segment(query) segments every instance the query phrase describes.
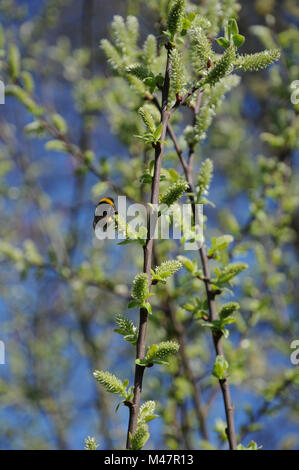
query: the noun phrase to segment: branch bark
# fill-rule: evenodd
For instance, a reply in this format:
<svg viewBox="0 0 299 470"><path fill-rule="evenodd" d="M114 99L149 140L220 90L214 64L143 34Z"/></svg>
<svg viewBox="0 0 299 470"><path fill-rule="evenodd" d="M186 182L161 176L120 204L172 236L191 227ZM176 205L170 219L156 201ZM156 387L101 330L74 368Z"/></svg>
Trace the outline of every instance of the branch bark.
<svg viewBox="0 0 299 470"><path fill-rule="evenodd" d="M191 385L194 405L195 412L199 426L199 430L203 438L208 441L208 434L206 422L206 415L202 403L202 397L200 388L197 386L195 377L194 376L186 350L185 329L181 322L177 318L175 311L171 303L170 296L165 302L165 310L168 314L172 324L172 326L177 337L180 347L179 352L186 375Z"/></svg>
<svg viewBox="0 0 299 470"><path fill-rule="evenodd" d="M140 405L142 388L144 372L145 368L136 364L135 368L134 391L133 401L129 405L129 421L127 437L127 449L131 448L130 436L133 436L136 430L139 409ZM170 50L168 47L167 55L167 59L164 83L162 91L162 97L161 120L163 126L160 140L163 142L165 140L170 113L167 108L170 82ZM155 159L154 172L151 191L151 204L159 204L159 193L160 179L164 149L164 143L158 143L155 147ZM136 359L143 359L145 355L146 338L148 319L148 313L146 309L140 308L139 333L137 344ZM151 274L153 247L154 241L151 235L150 218L148 218L147 239L144 248L144 265L143 272L147 274L149 285L149 291L151 288Z"/></svg>
<svg viewBox="0 0 299 470"><path fill-rule="evenodd" d="M235 450L237 447L236 437L234 421L234 407L232 403L228 379L218 380L222 392L227 424L227 434L230 450ZM209 262L204 244L199 248L199 253L203 269L205 287L209 309L210 321L213 321L217 319L217 313L215 301L215 294L211 287L211 280L210 275ZM193 172L192 167L194 155L194 149L191 145L187 162L177 140L174 132L170 123L168 123L167 130L169 135L172 140L182 166L186 180L189 185L189 192L194 194L193 177ZM222 336L216 333L213 333L213 342L216 354L223 356ZM194 119L193 124L195 124L197 115L200 111L200 107L202 92L203 91L199 90L194 111ZM194 216L195 216L195 204L193 196L190 194L189 198L191 203Z"/></svg>

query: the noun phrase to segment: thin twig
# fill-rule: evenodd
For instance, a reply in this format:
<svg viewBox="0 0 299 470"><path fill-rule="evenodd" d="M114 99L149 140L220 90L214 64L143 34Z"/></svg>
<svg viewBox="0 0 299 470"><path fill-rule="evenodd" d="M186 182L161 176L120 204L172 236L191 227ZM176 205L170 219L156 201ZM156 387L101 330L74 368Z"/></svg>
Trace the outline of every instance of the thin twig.
<svg viewBox="0 0 299 470"><path fill-rule="evenodd" d="M206 417L205 412L203 409L202 402L201 391L197 384L192 370L189 361L186 350L185 332L185 328L178 320L173 307L172 306L170 296L165 302L165 310L168 314L170 318L173 328L178 340L180 347L179 351L186 374L191 385L194 405L195 412L199 425L199 429L204 439L208 441L208 434L206 422Z"/></svg>
<svg viewBox="0 0 299 470"><path fill-rule="evenodd" d="M129 421L127 439L127 449L131 448L130 436L133 436L136 430L141 397L143 378L145 368L136 364L135 368L134 391L133 401L129 405ZM165 140L170 113L167 108L170 82L170 50L168 47L167 55L167 59L164 83L162 93L162 100L161 119L162 125L161 142ZM159 200L159 192L160 178L164 148L164 143L159 143L155 147L155 162L151 193L151 204L158 204ZM136 355L136 359L143 359L145 355L146 338L148 319L148 313L146 309L142 308L140 310L139 331ZM148 275L149 291L151 287L151 280L152 254L154 241L151 234L150 219L148 219L147 238L144 248L144 267L143 272Z"/></svg>
<svg viewBox="0 0 299 470"><path fill-rule="evenodd" d="M225 410L227 425L227 434L230 450L235 450L237 446L234 422L234 408L231 399L229 383L227 379L218 380L222 392ZM217 318L217 314L215 300L215 292L212 290L210 276L209 262L204 245L199 248L199 252L204 274L203 281L205 285L210 317L210 321L215 321ZM185 177L189 185L189 192L194 194L194 190L192 178L192 165L194 153L192 145L189 149L189 156L187 166L181 162L186 162L172 128L168 126L168 131L183 167ZM222 339L222 335L213 332L213 341L215 349L217 355L223 356ZM194 112L194 119L193 123L195 123L197 115L200 110L200 106L202 91L200 88ZM195 203L193 195L190 194L189 198L191 203L194 216L195 216ZM186 99L193 93L188 93ZM198 87L192 91L194 92L201 87Z"/></svg>

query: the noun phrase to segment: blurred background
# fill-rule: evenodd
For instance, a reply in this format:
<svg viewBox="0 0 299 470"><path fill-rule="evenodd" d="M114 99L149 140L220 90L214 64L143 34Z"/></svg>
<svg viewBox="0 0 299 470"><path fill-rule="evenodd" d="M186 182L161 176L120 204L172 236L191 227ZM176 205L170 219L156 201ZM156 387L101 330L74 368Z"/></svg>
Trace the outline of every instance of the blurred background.
<svg viewBox="0 0 299 470"><path fill-rule="evenodd" d="M3 33L0 50L8 51L12 44L18 48L21 58L22 81L51 119L60 119L60 127L67 126L68 141L76 147L72 153L44 146L49 139L45 130L30 128L32 114L12 96L6 96L6 105L0 105L0 339L5 345L5 364L0 366L0 449L83 449L85 436L94 435L101 449L124 448L128 409L115 410L117 402L95 383L92 373L94 369L106 369L133 382L133 348L113 332L115 313L125 313L133 278L142 268L142 252L132 245L119 246L116 241L99 242L94 236L92 224L95 205L103 194L115 197L123 191L133 199L144 200L148 189L138 184L148 157L141 144L131 137L141 128L136 115L137 103L131 88L113 75L99 46L101 38L109 37L113 15L135 15L139 18L141 44L150 33L160 38L168 2L152 0L45 0L35 1L1 0L0 17ZM299 8L296 0L242 0L238 2L202 2L194 0L193 5L204 9L220 4L238 11L240 32L247 37L242 52L251 52L274 47L282 48L282 59L264 72L242 75L242 83L225 101L196 156L195 170L207 156L214 161L215 172L209 197L217 207L204 208L208 219L206 238L228 232L237 240L230 250L230 259L248 262L250 267L233 291L242 308L224 348L232 370L230 378L239 440L246 444L253 438L266 449L299 449L298 367L290 363L291 342L298 338L298 264L299 242L298 193L298 105L291 103L291 83L299 78ZM201 448L225 448L224 410L216 379L211 376L214 354L208 331L191 322L184 307L184 295L195 296L201 287L184 273L169 286L169 293L161 288L154 300L156 313L151 319L149 342L180 335L185 343L189 374L181 354L166 368L153 368L145 378L144 399L156 399L160 418L151 423L151 438L146 448L166 449ZM157 249L157 259L179 253L179 249L172 241L162 241ZM194 393L200 393L205 413L206 433L198 426ZM173 149L168 145L165 165L179 168ZM91 160L98 171L76 158L77 148ZM0 78L7 84L9 80L1 58ZM173 125L180 131L186 116L182 114ZM128 313L137 322L136 310Z"/></svg>

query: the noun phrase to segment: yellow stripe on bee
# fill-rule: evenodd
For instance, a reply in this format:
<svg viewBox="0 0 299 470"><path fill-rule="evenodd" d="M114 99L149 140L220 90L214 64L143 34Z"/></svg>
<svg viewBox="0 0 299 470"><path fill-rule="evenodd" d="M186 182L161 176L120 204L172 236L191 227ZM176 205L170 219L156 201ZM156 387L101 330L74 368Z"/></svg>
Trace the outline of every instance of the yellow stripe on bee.
<svg viewBox="0 0 299 470"><path fill-rule="evenodd" d="M99 204L102 203L107 203L114 207L114 205L113 201L109 198L104 198L100 200Z"/></svg>

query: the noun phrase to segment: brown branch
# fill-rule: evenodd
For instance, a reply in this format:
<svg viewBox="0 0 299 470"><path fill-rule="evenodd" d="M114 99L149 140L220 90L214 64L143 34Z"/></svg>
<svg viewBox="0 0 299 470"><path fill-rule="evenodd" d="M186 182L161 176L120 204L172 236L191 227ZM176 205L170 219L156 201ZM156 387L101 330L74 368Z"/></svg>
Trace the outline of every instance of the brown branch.
<svg viewBox="0 0 299 470"><path fill-rule="evenodd" d="M234 421L234 408L231 400L230 389L228 379L223 379L218 381L222 392L225 410L227 425L227 429L226 429L229 445L230 450L236 450L237 445ZM217 314L215 300L215 293L213 293L211 286L210 277L209 262L206 254L205 247L202 245L200 249L200 256L203 268L204 275L206 279L204 280L208 302L209 308L210 317L210 321L215 321L217 318ZM217 355L224 356L223 352L222 343L222 335L217 333L213 333L213 339L215 350Z"/></svg>
<svg viewBox="0 0 299 470"><path fill-rule="evenodd" d="M222 392L225 410L227 425L227 434L230 450L235 450L237 446L234 422L234 408L231 399L229 384L228 379L218 380ZM203 269L204 278L203 279L205 286L209 309L210 321L213 321L217 319L217 314L215 300L215 291L214 293L211 286L210 275L209 262L204 245L202 245L199 250L200 257ZM189 192L193 193L194 191L192 176L192 166L194 155L194 147L190 145L188 162L187 166L182 164L185 176L189 186ZM182 152L174 133L170 125L168 125L168 132L173 141L174 146L181 162L186 161L183 156ZM222 340L222 336L217 333L213 333L213 341L216 354L223 356ZM197 115L199 113L201 100L202 90L199 90L196 105L194 111L194 116L193 125L195 124ZM193 196L189 196L194 216L195 216L195 202ZM194 92L201 87L197 87L186 95L181 104Z"/></svg>
<svg viewBox="0 0 299 470"><path fill-rule="evenodd" d="M172 306L170 298L165 300L165 310L168 314L171 321L172 326L177 337L180 347L179 352L186 374L191 385L194 405L195 412L198 422L200 431L204 439L208 441L208 433L206 423L206 416L202 404L201 389L196 385L196 380L190 365L186 350L185 329L181 322L179 322Z"/></svg>
<svg viewBox="0 0 299 470"><path fill-rule="evenodd" d="M141 397L143 378L145 368L136 363L135 369L134 390L134 394L132 403L129 407L129 421L127 439L127 449L131 448L130 436L133 436L136 430ZM161 121L163 126L160 140L163 142L165 140L170 113L167 108L170 82L170 48L168 48L167 59L164 83L162 93L162 98ZM160 178L164 148L164 143L158 143L155 147L155 157L154 172L151 193L151 204L158 204L159 200L159 192ZM136 359L143 359L145 355L146 338L148 319L148 313L146 309L140 308L139 332L137 344ZM151 234L150 219L148 217L147 239L144 248L144 267L143 272L147 274L149 285L149 291L151 288L151 272L153 247L154 241Z"/></svg>

